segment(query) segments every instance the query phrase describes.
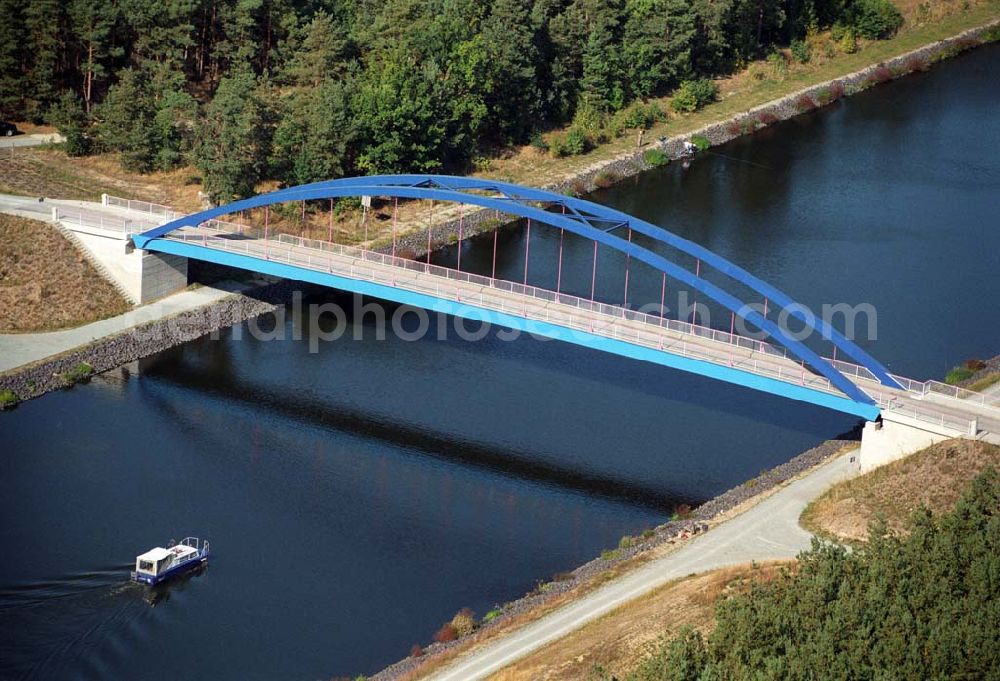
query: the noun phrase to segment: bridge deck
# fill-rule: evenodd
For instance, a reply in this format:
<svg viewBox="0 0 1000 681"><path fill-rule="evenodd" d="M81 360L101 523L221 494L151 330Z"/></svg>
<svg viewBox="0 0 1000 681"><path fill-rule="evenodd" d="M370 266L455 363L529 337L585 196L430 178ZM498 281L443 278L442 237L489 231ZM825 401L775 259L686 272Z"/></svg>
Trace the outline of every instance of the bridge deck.
<svg viewBox="0 0 1000 681"><path fill-rule="evenodd" d="M364 281L375 282L395 288L422 293L437 298L562 327L568 331L596 335L777 380L833 396L843 395L825 379L803 367L778 346L745 337L535 287L476 275L352 247L280 234L276 239L247 238L218 228L202 226L175 231L167 239ZM875 400L881 409L893 411L961 433L967 433L973 418L993 432L1000 432L1000 408L972 402L945 395L927 394L923 383L904 379L904 385L917 386L921 389L901 390L881 385L859 366L837 360L834 364Z"/></svg>

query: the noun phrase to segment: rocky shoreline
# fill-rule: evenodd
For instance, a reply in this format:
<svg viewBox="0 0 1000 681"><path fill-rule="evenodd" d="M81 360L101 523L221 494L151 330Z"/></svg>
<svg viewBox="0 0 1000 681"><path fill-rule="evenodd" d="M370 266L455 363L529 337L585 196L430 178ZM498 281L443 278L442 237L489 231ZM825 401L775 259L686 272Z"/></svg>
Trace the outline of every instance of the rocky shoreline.
<svg viewBox="0 0 1000 681"><path fill-rule="evenodd" d="M613 550L610 554L596 558L567 573L562 573L529 593L500 607L500 615L481 625L473 637L486 633L492 629L547 603L562 594L582 586L623 562L665 544L673 544L710 529L709 523L742 504L798 476L831 458L857 442L852 439L832 439L800 454L789 461L721 494L699 506L683 519L671 520L634 539L630 546ZM421 656L412 656L399 661L368 678L372 681L397 681L414 672L429 659L467 642L468 637L447 643L434 643L423 648Z"/></svg>
<svg viewBox="0 0 1000 681"><path fill-rule="evenodd" d="M224 299L178 315L144 324L115 335L105 337L72 351L14 369L0 376L0 391L11 390L20 402L35 398L55 390L68 388L80 379L111 370L140 359L275 310L289 302L294 291L301 290L304 284L293 281L281 281L242 293L236 293ZM90 368L84 375L78 370L82 363Z"/></svg>
<svg viewBox="0 0 1000 681"><path fill-rule="evenodd" d="M685 144L698 136L706 138L711 146L717 146L777 123L828 105L878 84L929 68L932 64L983 44L1000 38L1000 19L951 37L919 48L844 76L805 88L746 111L727 120L705 126L687 134L625 153L615 158L590 165L565 180L540 187L553 192L571 196L580 196L632 177L655 167L645 156L651 150L660 150L673 159L682 158ZM477 209L461 217L463 239L491 231L504 222L493 210ZM431 251L458 242L459 219L432 225L430 237ZM396 249L411 254L417 259L425 255L428 249L428 238L426 230L401 236L397 241ZM372 244L373 250L388 253L393 249L391 243Z"/></svg>

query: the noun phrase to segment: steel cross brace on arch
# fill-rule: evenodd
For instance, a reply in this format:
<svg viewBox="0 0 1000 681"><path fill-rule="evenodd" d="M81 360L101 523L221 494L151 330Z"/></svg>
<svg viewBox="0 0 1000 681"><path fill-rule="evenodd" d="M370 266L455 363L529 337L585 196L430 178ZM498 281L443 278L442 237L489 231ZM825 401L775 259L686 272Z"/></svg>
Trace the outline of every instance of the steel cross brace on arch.
<svg viewBox="0 0 1000 681"><path fill-rule="evenodd" d="M185 226L194 226L225 214L287 202L362 196L383 196L462 203L498 210L572 232L587 239L606 245L637 259L712 299L763 331L853 400L865 404L874 404L873 400L831 364L779 326L725 290L644 247L616 236L607 227L624 226L699 258L717 270L767 296L776 303L787 307L796 305L791 298L716 254L656 226L623 213L588 201L568 197L552 192L489 180L447 176L403 175L347 178L283 189L185 216L133 237L136 247L143 248L148 242ZM868 368L883 384L901 387L878 362L824 322L808 318L801 314L797 317L815 330L825 334L836 346ZM532 203L565 206L566 213L550 212Z"/></svg>

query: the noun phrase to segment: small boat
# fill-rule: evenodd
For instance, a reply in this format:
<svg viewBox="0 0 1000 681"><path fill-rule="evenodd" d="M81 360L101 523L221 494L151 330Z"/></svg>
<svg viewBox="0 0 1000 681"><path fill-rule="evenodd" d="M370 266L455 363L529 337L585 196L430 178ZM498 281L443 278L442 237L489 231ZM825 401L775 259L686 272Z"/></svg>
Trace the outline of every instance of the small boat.
<svg viewBox="0 0 1000 681"><path fill-rule="evenodd" d="M131 580L151 585L157 584L207 562L209 553L209 542L200 540L194 537L187 537L179 543L172 543L166 548L156 547L136 557L135 571L131 572Z"/></svg>

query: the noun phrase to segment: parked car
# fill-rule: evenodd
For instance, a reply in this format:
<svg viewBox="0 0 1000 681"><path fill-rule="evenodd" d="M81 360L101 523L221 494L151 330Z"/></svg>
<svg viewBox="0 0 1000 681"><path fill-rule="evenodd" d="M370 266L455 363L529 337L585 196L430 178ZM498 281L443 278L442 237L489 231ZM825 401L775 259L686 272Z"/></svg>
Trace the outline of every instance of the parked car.
<svg viewBox="0 0 1000 681"><path fill-rule="evenodd" d="M4 121L0 121L0 135L7 136L12 136L18 134L18 130L16 126L12 123Z"/></svg>

